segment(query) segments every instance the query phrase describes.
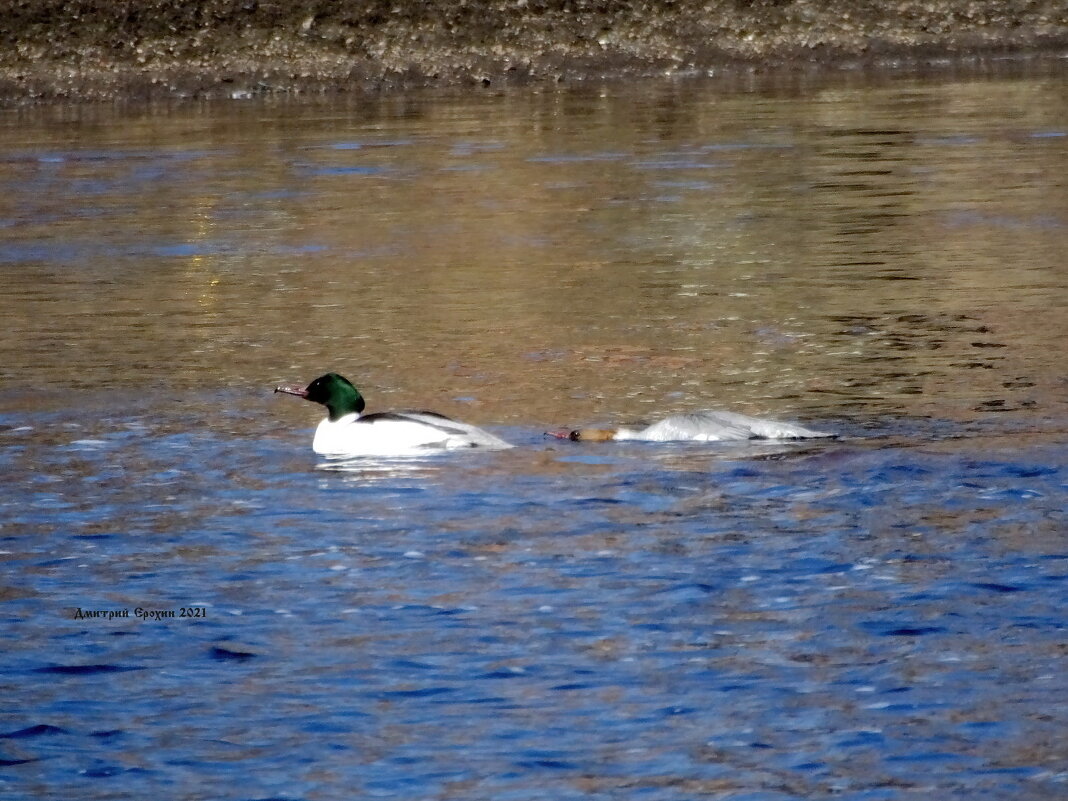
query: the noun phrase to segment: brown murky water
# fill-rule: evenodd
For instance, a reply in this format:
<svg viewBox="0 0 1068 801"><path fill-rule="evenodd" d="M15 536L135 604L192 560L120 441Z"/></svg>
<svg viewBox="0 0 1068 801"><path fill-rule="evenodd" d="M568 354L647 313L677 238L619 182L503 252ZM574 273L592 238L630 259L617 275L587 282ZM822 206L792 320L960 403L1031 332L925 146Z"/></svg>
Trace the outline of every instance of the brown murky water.
<svg viewBox="0 0 1068 801"><path fill-rule="evenodd" d="M835 83L736 87L687 81L483 95L412 94L365 103L251 103L147 108L48 108L0 114L0 703L0 795L116 800L178 788L182 797L390 798L641 799L1051 799L1065 794L1066 453L1065 302L1068 298L1068 104L1062 76L985 76L951 82L844 78ZM316 408L269 392L278 381L308 380L330 368L350 376L375 410L419 405L486 425L520 446L510 451L320 469L308 448ZM546 426L625 421L709 406L797 419L842 432L842 440L781 449L631 444L599 447L542 438ZM181 609L206 609L206 618L166 618Z"/></svg>
<svg viewBox="0 0 1068 801"><path fill-rule="evenodd" d="M989 409L1065 408L1059 348L1064 336L1068 200L1063 185L1068 113L1059 80L1015 80L944 84L900 83L791 92L721 93L704 84L653 84L622 95L598 90L450 98L427 94L364 105L241 104L129 111L89 108L8 113L3 119L3 202L0 361L4 386L64 394L69 387L218 386L260 387L337 368L364 386L372 404L435 404L455 413L464 397L479 422L536 423L724 404L751 412L935 414L964 420Z"/></svg>

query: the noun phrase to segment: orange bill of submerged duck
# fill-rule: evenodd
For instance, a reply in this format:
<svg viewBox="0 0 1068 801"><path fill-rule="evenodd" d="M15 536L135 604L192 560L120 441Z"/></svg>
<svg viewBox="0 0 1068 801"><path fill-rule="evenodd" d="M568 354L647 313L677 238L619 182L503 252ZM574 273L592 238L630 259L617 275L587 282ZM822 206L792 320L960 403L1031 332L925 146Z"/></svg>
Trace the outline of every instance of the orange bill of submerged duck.
<svg viewBox="0 0 1068 801"><path fill-rule="evenodd" d="M574 441L608 441L615 438L617 430L613 429L576 429L574 430L563 430L546 432L547 435L560 439L568 439Z"/></svg>

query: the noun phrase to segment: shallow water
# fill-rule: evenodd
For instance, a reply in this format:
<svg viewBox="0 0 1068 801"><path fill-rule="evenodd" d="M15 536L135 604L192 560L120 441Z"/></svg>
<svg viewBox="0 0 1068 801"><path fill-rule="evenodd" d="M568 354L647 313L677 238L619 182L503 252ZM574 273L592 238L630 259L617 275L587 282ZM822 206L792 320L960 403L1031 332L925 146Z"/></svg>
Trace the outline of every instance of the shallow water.
<svg viewBox="0 0 1068 801"><path fill-rule="evenodd" d="M0 474L0 797L84 798L723 799L1050 799L1068 794L1066 469L1065 338L1068 122L1062 75L1013 75L938 80L841 78L826 84L725 86L697 81L469 96L415 94L360 103L291 102L120 109L93 107L7 112L0 116ZM486 426L519 446L507 452L323 464L308 448L318 409L269 389L333 369L349 375L376 409L425 406ZM839 441L780 445L585 445L543 438L545 427L628 422L709 406L798 420L841 432Z"/></svg>

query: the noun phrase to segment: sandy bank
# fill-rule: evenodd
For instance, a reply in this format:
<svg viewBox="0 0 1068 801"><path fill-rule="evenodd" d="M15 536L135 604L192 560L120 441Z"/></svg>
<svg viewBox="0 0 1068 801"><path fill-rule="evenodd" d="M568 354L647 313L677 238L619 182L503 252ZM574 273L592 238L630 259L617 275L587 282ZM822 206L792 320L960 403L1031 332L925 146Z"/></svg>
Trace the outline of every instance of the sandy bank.
<svg viewBox="0 0 1068 801"><path fill-rule="evenodd" d="M935 58L987 57L1008 52L1027 54L1068 52L1068 5L1061 0L709 0L705 2L621 2L514 0L391 2L384 0L218 0L182 1L4 0L0 4L0 102L6 105L54 100L98 100L129 97L243 97L260 94L364 91L430 84L497 85L516 82L573 80L631 75L894 63Z"/></svg>

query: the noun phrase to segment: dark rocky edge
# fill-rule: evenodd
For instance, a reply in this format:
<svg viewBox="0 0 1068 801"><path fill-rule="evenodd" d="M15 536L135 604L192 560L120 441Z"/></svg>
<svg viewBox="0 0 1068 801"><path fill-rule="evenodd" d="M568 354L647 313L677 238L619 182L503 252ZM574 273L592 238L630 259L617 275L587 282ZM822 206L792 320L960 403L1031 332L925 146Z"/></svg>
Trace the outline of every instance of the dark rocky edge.
<svg viewBox="0 0 1068 801"><path fill-rule="evenodd" d="M1061 54L1068 49L1068 4L1061 0L720 0L663 2L575 0L470 0L411 2L357 0L0 0L0 103L130 98L217 97L368 91L426 85L486 85L631 76L919 63L925 60Z"/></svg>

